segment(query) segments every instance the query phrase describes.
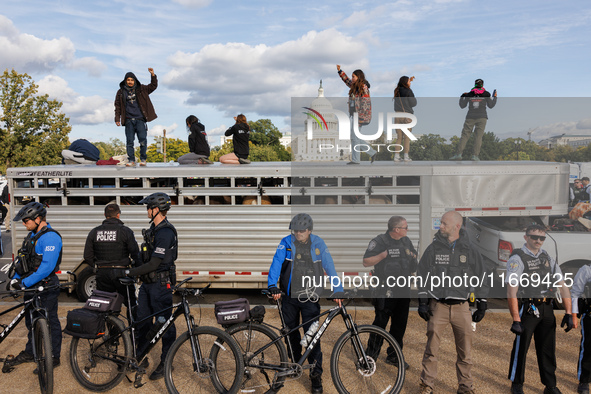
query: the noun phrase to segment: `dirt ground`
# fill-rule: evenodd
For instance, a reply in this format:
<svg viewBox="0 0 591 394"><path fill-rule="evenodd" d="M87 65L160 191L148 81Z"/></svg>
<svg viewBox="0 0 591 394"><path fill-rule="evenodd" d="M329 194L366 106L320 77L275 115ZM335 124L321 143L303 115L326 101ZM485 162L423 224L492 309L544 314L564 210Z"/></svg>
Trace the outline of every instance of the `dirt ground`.
<svg viewBox="0 0 591 394"><path fill-rule="evenodd" d="M512 321L507 310L494 310L488 312L483 321L477 325L476 336L473 345L473 357L475 362L473 373L477 393L508 393L510 389L510 382L507 378L510 354L514 336L509 330ZM414 307L410 314L408 327L404 342L404 355L411 368L407 370L403 393L417 393L422 357L426 340L426 323L420 319ZM557 328L557 371L558 387L565 393L575 393L577 385L576 372L579 345L581 334L579 329L566 333L562 329ZM448 327L441 344L438 380L435 387L435 393L455 393L457 389L455 366L456 355L451 327ZM13 372L1 375L2 391L8 390L12 393L38 393L38 381L32 372L35 367L33 363L19 365ZM87 393L75 380L70 369L68 356L71 337L64 334L62 349L61 366L55 369L55 393ZM324 354L324 373L323 378L325 393L336 393L329 373L330 355L334 342L344 331L344 324L337 317L323 336L322 347ZM17 355L24 348L26 341L26 329L23 321L17 328L0 346L0 358L9 354ZM543 387L540 382L533 342L528 355L528 367L524 389L525 393L542 393ZM132 384L125 379L111 392L122 393L143 392L162 393L166 392L164 380L150 381L145 377L146 385L139 389L134 389ZM305 393L310 391L310 381L306 374L298 380L287 381L285 387L281 392L294 393ZM358 324L370 324L373 319L373 309L365 307L356 308L349 306L349 311L355 318ZM202 306L200 325L216 325L212 306ZM276 326L280 325L277 311L270 306L266 306L267 310L265 321ZM63 329L67 311L83 306L70 303L60 307L59 312ZM153 361L159 357L160 347L150 355L150 372L157 364ZM178 334L185 332L184 321L180 318L177 322ZM8 324L16 313L1 317L0 323ZM199 320L199 308L193 307L192 311L196 319ZM557 310L556 315L559 323L564 312ZM10 304L2 303L0 309L7 309ZM133 381L133 373L130 377Z"/></svg>

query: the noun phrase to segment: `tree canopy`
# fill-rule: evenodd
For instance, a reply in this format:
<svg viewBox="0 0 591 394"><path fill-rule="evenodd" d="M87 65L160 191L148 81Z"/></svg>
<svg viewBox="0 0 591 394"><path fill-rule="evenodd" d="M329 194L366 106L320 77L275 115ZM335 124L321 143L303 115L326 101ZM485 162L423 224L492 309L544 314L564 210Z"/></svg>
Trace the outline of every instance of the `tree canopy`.
<svg viewBox="0 0 591 394"><path fill-rule="evenodd" d="M14 70L5 70L0 79L0 168L28 166L58 164L62 161L61 151L69 146L68 135L71 130L68 119L60 110L63 104L56 100L50 100L48 95L37 95L38 87L30 76L26 74L20 74Z"/></svg>

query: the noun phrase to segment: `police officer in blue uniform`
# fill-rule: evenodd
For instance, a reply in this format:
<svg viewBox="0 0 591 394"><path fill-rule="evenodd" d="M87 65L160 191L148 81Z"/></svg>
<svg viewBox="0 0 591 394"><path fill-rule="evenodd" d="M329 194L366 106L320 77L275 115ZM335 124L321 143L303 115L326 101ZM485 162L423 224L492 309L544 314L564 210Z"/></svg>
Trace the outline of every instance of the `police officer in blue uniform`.
<svg viewBox="0 0 591 394"><path fill-rule="evenodd" d="M580 268L575 276L571 289L572 305L572 311L574 322L574 328L577 328L577 317L581 318L581 327L582 335L580 347L580 352L577 364L577 378L579 382L577 393L582 394L589 394L589 383L591 380L591 287L591 265L585 265Z"/></svg>
<svg viewBox="0 0 591 394"><path fill-rule="evenodd" d="M410 300L410 285L400 288L393 286L388 286L388 281L395 280L400 276L408 278L417 270L417 253L411 241L407 236L408 226L406 219L401 216L393 216L389 219L387 232L376 237L370 242L363 258L363 266L368 267L374 266L373 274L379 278L381 285L371 291L376 292L374 300L375 318L372 324L385 329L391 317L392 319L389 332L396 339L402 350L403 344L403 338L406 330L409 312ZM380 351L381 343L376 343L370 339L370 344L368 348L368 353L376 358ZM399 362L395 355L391 355L393 349L388 348L386 362L399 367ZM405 369L409 365L405 363ZM374 350L372 344L376 345Z"/></svg>
<svg viewBox="0 0 591 394"><path fill-rule="evenodd" d="M544 394L554 394L562 392L556 387L556 356L555 352L556 338L556 319L554 315L552 298L554 298L552 285L558 282L566 312L561 324L568 333L574 326L571 310L571 303L570 292L564 282L561 270L557 263L541 248L546 237L545 229L539 225L529 225L526 230L524 237L526 242L521 249L515 249L507 262L507 279L506 277L508 305L513 321L511 331L516 334L512 350L508 378L512 381L511 394L523 394L523 385L525 377L526 356L532 337L534 338L541 382L545 385Z"/></svg>
<svg viewBox="0 0 591 394"><path fill-rule="evenodd" d="M150 195L139 202L147 205L147 211L151 225L148 230L143 231L144 237L141 252L143 264L139 266L125 271L128 276L140 276L143 283L140 288L138 299L138 320L141 320L156 312L172 307L173 303L171 287L175 284L176 279L174 262L177 258L177 232L173 225L168 222L166 215L171 206L171 199L167 194L159 192ZM162 337L162 351L160 363L150 376L150 380L156 380L164 377L164 363L166 356L176 337L176 329L173 324ZM148 346L147 335L154 324L149 320L139 326L137 332L137 350L140 355ZM155 316L156 320L161 316L168 320L173 312L169 309Z"/></svg>
<svg viewBox="0 0 591 394"><path fill-rule="evenodd" d="M105 219L101 225L91 230L87 237L84 252L84 260L92 267L96 268L96 278L97 290L120 293L124 297L124 302L129 309L126 286L122 285L117 278L121 277L126 269L129 269L132 262L134 266L140 266L139 249L133 231L120 220L121 211L118 204L114 203L106 206L104 210ZM132 307L136 305L135 291L129 291Z"/></svg>
<svg viewBox="0 0 591 394"><path fill-rule="evenodd" d="M311 234L313 227L313 221L310 215L301 212L292 218L289 228L293 233L282 239L275 253L268 275L268 287L275 300L280 299L282 290L287 296L282 300L282 312L286 327L293 328L300 324L300 314L303 322L311 319L320 314L319 298L322 294L322 286L318 286L324 279L324 271L328 274L327 280L337 275L332 258L324 241L318 236ZM322 393L323 389L321 376L323 372L321 347L319 342L308 357L308 362L316 365L311 369L310 376L312 384L312 393ZM299 331L295 331L288 337L296 362L301 358L302 353L301 336ZM303 325L305 333L309 329L313 322ZM340 284L334 291L343 292ZM334 299L340 306L342 300Z"/></svg>
<svg viewBox="0 0 591 394"><path fill-rule="evenodd" d="M15 273L9 285L13 289L27 288L43 284L47 286L60 284L56 273L59 269L62 256L62 240L60 234L52 228L50 224L46 222L47 211L44 205L38 202L30 202L23 207L14 218L15 222L22 221L29 233L25 238L14 265ZM62 333L58 315L58 298L60 290L56 287L40 294L41 303L47 311L51 335L53 363L55 367L60 365L60 359L62 339ZM25 318L26 326L28 330L28 340L24 351L20 352L10 364L15 365L34 361L32 348L31 321L31 316L26 313ZM34 297L31 295L25 295L25 300Z"/></svg>

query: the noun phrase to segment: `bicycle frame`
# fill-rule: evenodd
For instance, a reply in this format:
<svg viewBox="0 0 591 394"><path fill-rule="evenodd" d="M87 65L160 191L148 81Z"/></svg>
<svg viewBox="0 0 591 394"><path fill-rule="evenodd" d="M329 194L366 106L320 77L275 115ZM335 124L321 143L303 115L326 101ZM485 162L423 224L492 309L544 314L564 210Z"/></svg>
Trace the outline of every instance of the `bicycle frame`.
<svg viewBox="0 0 591 394"><path fill-rule="evenodd" d="M299 360L295 362L292 348L289 340L286 341L288 345L290 359L301 367L312 351L319 342L320 339L334 318L338 315L342 315L347 330L352 332L352 335L357 338L358 333L357 328L350 314L347 313L345 303L340 306L336 306L293 328L285 333L285 324L281 308L281 303L278 301L278 310L282 325L282 329L266 324L279 331L281 335L276 339L270 342L250 355L245 361L247 365L253 359L263 352L278 341L282 340L305 325L319 319L324 316L328 315L310 342L305 351ZM367 363L367 357L362 345L358 341L354 341L356 354L359 360L363 360L364 363ZM257 368L266 369L282 372L289 371L291 367L280 367L269 365L257 365Z"/></svg>
<svg viewBox="0 0 591 394"><path fill-rule="evenodd" d="M28 312L30 317L31 325L31 329L33 337L35 333L35 325L36 321L42 318L47 320L47 310L39 305L39 296L40 292L35 288L35 293L31 299L25 300L18 304L0 313L0 317L21 307L23 308L18 314L0 333L0 344L6 338L23 319L25 317L25 313ZM37 351L35 341L32 341L33 354L37 362ZM34 313L38 313L37 317Z"/></svg>
<svg viewBox="0 0 591 394"><path fill-rule="evenodd" d="M115 339L119 338L127 331L131 331L131 336L134 358L139 365L143 359L147 356L161 338L170 328L179 316L184 315L191 340L193 355L195 360L200 360L202 357L201 349L199 343L195 341L193 335L194 319L190 312L190 307L187 298L187 291L181 291L181 302L172 305L146 317L139 321L135 321L131 312L129 315L130 324L122 331L112 338ZM149 340L147 348L141 354L137 355L135 335L135 330L138 325L168 310L172 310L172 314L158 331ZM112 359L112 361L119 363L127 362L127 360ZM189 278L177 285L177 289L181 285L191 278ZM128 302L130 298L128 285L127 290Z"/></svg>

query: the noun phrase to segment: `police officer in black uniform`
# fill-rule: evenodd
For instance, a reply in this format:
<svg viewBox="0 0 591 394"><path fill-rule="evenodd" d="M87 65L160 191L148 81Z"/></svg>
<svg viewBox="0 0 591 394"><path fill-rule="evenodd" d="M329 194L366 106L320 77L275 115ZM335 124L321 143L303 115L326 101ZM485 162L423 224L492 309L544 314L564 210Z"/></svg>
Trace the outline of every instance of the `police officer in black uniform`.
<svg viewBox="0 0 591 394"><path fill-rule="evenodd" d="M368 267L374 266L373 274L379 278L381 284L374 291L376 297L374 298L375 318L372 324L385 329L391 317L390 333L397 341L402 349L403 339L407 325L410 301L410 285L400 288L394 286L388 286L388 281L392 281L401 276L408 278L417 270L417 252L407 236L408 226L406 219L401 216L392 216L388 222L388 231L375 237L369 244L363 259L363 266ZM381 344L374 343L370 337L368 353L375 358L379 355ZM386 362L399 367L399 361L395 355L391 355L393 349L388 348ZM405 363L405 369L409 365Z"/></svg>
<svg viewBox="0 0 591 394"><path fill-rule="evenodd" d="M38 202L30 202L23 207L13 219L18 222L22 220L23 224L29 232L24 241L13 266L15 272L9 286L13 289L27 288L43 284L47 286L60 284L56 273L59 269L62 256L62 240L60 234L52 228L46 221L47 210L44 205ZM40 294L41 303L47 311L51 335L53 363L55 367L60 365L60 360L62 337L61 327L58 315L58 298L60 290L56 287ZM28 331L28 340L24 351L20 352L11 362L12 366L34 361L32 346L31 330L32 324L30 314L25 314L25 320ZM25 300L32 298L32 294L26 294Z"/></svg>
<svg viewBox="0 0 591 394"><path fill-rule="evenodd" d="M104 210L105 219L101 225L90 231L87 238L84 251L84 260L92 267L96 268L96 282L98 290L112 292L117 292L121 294L129 311L130 307L127 303L127 288L119 282L118 278L123 276L125 270L130 268L132 261L134 266L140 265L139 250L133 231L120 220L121 211L118 203L107 204ZM132 310L136 303L136 298L134 290L130 292Z"/></svg>
<svg viewBox="0 0 591 394"><path fill-rule="evenodd" d="M554 298L552 285L558 282L566 312L561 324L568 333L574 326L571 310L571 303L570 292L564 282L561 270L557 263L541 247L546 237L545 229L539 225L529 225L526 230L524 237L526 242L521 249L515 249L507 262L507 279L506 277L508 305L513 321L511 331L516 334L512 350L508 378L512 381L511 390L512 394L523 394L523 385L525 376L526 356L532 337L534 338L541 382L546 386L543 394L550 394L561 393L556 384L556 356L555 352L556 338L556 319L554 315L552 298Z"/></svg>
<svg viewBox="0 0 591 394"><path fill-rule="evenodd" d="M175 284L176 279L174 262L177 258L177 232L173 225L168 222L166 215L171 206L171 199L167 194L159 192L150 195L139 202L147 205L147 210L151 225L149 229L143 231L144 239L141 251L142 265L125 271L128 276L140 276L143 283L140 288L138 299L138 321L164 309L172 307L173 303L171 287ZM150 380L160 379L164 377L164 363L166 356L176 337L176 329L173 324L162 337L162 351L160 363L150 376ZM137 350L140 355L148 346L147 334L155 323L148 321L138 327L137 334ZM169 319L173 310L169 309L155 316L156 320L160 316Z"/></svg>
<svg viewBox="0 0 591 394"><path fill-rule="evenodd" d="M328 280L337 275L332 258L324 241L318 236L311 234L313 227L313 221L310 215L301 212L293 217L289 227L292 233L282 239L275 253L268 275L268 287L275 300L279 300L281 296L281 289L287 296L282 299L282 313L286 327L295 328L300 324L300 314L303 323L320 314L320 306L318 302L321 291L321 286L313 286L324 279L324 272L328 273ZM314 366L309 373L312 385L312 393L322 393L322 354L319 342L308 356L308 362ZM301 336L299 330L289 335L289 341L296 363L302 354ZM304 332L308 332L311 326L316 322L311 321L303 326ZM310 278L316 277L315 282L304 283L304 277ZM342 292L344 288L340 285L335 288L335 292ZM334 299L340 305L342 299Z"/></svg>
<svg viewBox="0 0 591 394"><path fill-rule="evenodd" d="M579 358L577 360L577 379L580 381L577 389L577 394L589 394L589 383L591 380L591 265L585 265L580 268L575 276L571 289L572 303L572 311L574 322L574 328L577 328L577 317L581 318L581 329L582 333Z"/></svg>

